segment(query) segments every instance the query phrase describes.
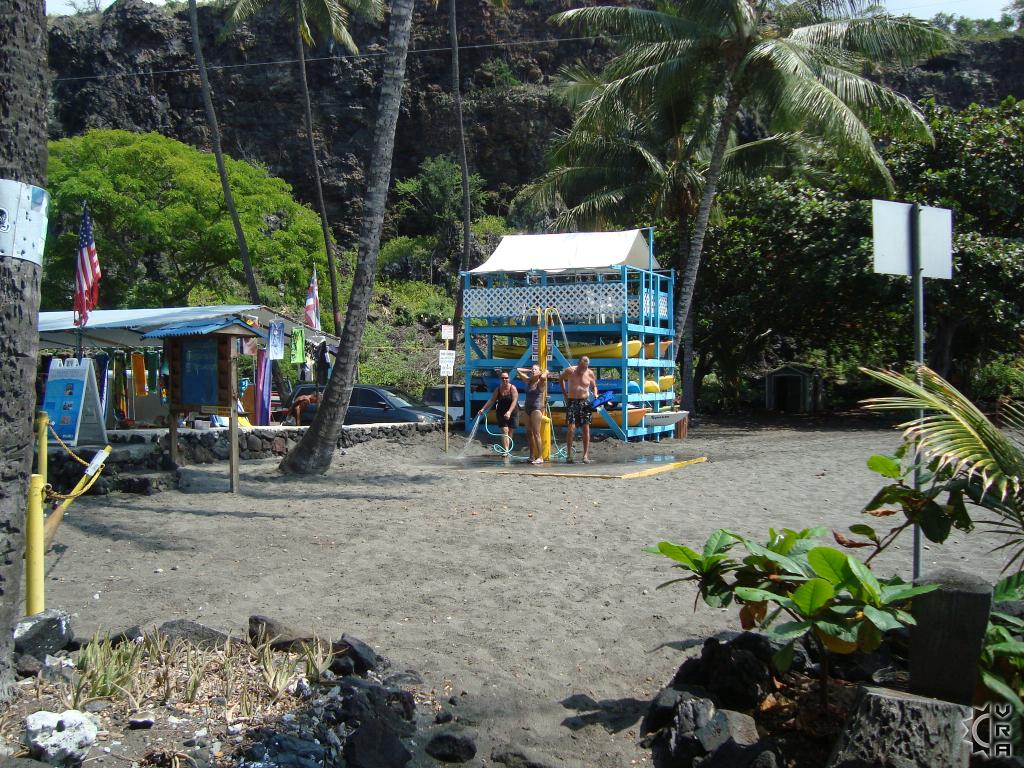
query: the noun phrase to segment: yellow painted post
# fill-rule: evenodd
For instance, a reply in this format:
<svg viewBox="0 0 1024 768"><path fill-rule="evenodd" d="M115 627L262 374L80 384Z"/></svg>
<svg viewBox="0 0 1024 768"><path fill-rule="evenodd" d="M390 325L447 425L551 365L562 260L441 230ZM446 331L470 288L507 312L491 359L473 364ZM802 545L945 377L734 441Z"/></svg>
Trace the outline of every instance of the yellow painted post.
<svg viewBox="0 0 1024 768"><path fill-rule="evenodd" d="M545 312L538 333L538 363L543 374L547 372L547 323L550 316L549 312ZM552 424L545 413L542 417L542 459L547 462L551 461ZM542 386L545 387L544 394L544 401L546 404L548 394L547 389L548 384L546 380L542 380ZM541 313L538 309L538 317L541 318Z"/></svg>
<svg viewBox="0 0 1024 768"><path fill-rule="evenodd" d="M26 597L25 602L26 615L33 615L45 610L44 585L44 569L43 500L44 478L38 474L32 474L30 478L25 529L25 545L26 549L25 562Z"/></svg>
<svg viewBox="0 0 1024 768"><path fill-rule="evenodd" d="M48 478L48 431L49 419L48 414L44 411L38 412L37 423L37 472L43 479L44 486Z"/></svg>

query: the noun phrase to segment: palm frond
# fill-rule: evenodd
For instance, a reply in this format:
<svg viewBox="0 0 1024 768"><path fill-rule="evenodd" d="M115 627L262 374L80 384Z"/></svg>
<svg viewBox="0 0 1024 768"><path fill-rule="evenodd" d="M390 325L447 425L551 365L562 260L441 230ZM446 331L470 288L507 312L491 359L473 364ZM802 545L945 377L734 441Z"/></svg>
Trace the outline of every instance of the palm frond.
<svg viewBox="0 0 1024 768"><path fill-rule="evenodd" d="M903 392L904 396L874 398L864 403L870 410L923 410L930 413L926 417L902 424L905 439L916 441L920 451L930 458L938 459L940 467L949 467L953 472L962 474L971 482L979 481L982 494L994 493L1000 501L1019 495L1024 474L1024 453L969 400L936 373L921 365L917 370L921 384L903 374L862 369L865 373Z"/></svg>
<svg viewBox="0 0 1024 768"><path fill-rule="evenodd" d="M559 26L589 33L628 38L631 44L655 43L688 38L700 38L721 29L723 6L729 0L686 0L686 13L668 13L662 10L649 10L632 7L597 6L574 9L553 15L548 21Z"/></svg>
<svg viewBox="0 0 1024 768"><path fill-rule="evenodd" d="M909 66L950 50L954 44L949 34L922 20L910 17L894 17L884 15L872 17L832 20L792 30L786 37L815 46L839 48L860 54L877 63L887 63Z"/></svg>

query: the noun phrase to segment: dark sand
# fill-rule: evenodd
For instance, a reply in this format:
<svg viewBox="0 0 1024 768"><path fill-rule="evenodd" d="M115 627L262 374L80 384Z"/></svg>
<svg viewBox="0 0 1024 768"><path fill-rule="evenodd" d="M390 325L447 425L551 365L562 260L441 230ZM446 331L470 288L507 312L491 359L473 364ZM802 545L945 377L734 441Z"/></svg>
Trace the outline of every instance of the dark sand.
<svg viewBox="0 0 1024 768"><path fill-rule="evenodd" d="M864 467L869 454L894 450L899 434L877 423L806 421L764 425L707 423L685 440L633 446L608 440L594 447L594 473L645 455L709 458L709 462L635 480L534 477L525 465L520 476L445 465L439 435L364 444L347 452L324 478L283 478L272 461L243 464L243 493L224 494L226 465L185 469L188 489L147 497L117 495L75 503L48 558L47 604L74 613L80 633L184 616L241 634L252 613L264 613L327 635L354 634L392 659L396 670L416 669L439 697L460 696L455 712L478 733L479 754L469 765L490 765L491 748L513 741L571 765L614 768L649 762L649 753L637 746L639 718L650 698L707 635L737 627L736 610L693 609L695 590L688 584L655 591L655 586L675 574L667 560L642 553L640 548L664 538L698 547L713 529L723 526L762 540L768 527L830 526L841 530L866 519L858 512L882 482ZM977 532L924 551L926 567L941 562L995 577L1003 563L988 551L997 540ZM878 560L880 575L910 575L910 536ZM486 446L472 446L470 456L489 457ZM465 441L459 435L453 438L453 456ZM416 765L434 764L417 754Z"/></svg>

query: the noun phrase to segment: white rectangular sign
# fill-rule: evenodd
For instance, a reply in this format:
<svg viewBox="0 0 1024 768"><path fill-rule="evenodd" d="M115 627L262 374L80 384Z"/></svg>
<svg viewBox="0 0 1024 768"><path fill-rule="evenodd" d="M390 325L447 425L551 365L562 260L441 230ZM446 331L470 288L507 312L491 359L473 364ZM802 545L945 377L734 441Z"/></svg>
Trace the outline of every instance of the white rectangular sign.
<svg viewBox="0 0 1024 768"><path fill-rule="evenodd" d="M454 325L443 324L441 327L441 340L454 340Z"/></svg>
<svg viewBox="0 0 1024 768"><path fill-rule="evenodd" d="M872 200L872 212L874 272L911 276L911 204L879 200ZM919 230L922 277L952 279L952 212L948 209L919 206Z"/></svg>
<svg viewBox="0 0 1024 768"><path fill-rule="evenodd" d="M455 350L439 350L439 365L441 375L447 377L453 376L454 372L454 367L456 354Z"/></svg>
<svg viewBox="0 0 1024 768"><path fill-rule="evenodd" d="M44 189L12 180L0 179L0 257L10 257L42 264L47 227L49 195Z"/></svg>

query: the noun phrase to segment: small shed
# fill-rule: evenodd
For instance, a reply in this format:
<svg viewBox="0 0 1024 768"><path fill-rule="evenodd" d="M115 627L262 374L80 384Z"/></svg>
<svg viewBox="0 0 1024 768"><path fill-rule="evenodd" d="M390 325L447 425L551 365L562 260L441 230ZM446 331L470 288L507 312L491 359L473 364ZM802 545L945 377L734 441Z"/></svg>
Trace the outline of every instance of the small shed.
<svg viewBox="0 0 1024 768"><path fill-rule="evenodd" d="M767 410L792 413L814 413L823 410L823 383L821 370L813 366L796 363L788 363L766 373L765 404Z"/></svg>

